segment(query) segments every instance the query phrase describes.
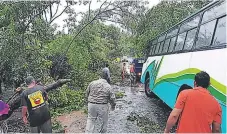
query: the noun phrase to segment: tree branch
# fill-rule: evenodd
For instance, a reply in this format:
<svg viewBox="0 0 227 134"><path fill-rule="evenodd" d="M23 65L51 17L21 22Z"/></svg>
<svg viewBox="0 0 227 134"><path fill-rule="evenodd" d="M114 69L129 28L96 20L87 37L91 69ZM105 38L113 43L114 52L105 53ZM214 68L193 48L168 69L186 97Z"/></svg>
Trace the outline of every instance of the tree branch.
<svg viewBox="0 0 227 134"><path fill-rule="evenodd" d="M50 20L49 24L50 24L57 18L62 15L69 6L68 2L67 5L60 14L55 17L51 19Z"/></svg>
<svg viewBox="0 0 227 134"><path fill-rule="evenodd" d="M92 0L91 2L90 0L89 4L89 8L88 17L88 22L90 20L90 16L91 12L90 8Z"/></svg>
<svg viewBox="0 0 227 134"><path fill-rule="evenodd" d="M60 2L59 2L57 6L56 10L53 16L54 18L57 13L59 8Z"/></svg>
<svg viewBox="0 0 227 134"><path fill-rule="evenodd" d="M49 5L50 9L50 21L52 17L53 17L52 14L52 5L51 4Z"/></svg>

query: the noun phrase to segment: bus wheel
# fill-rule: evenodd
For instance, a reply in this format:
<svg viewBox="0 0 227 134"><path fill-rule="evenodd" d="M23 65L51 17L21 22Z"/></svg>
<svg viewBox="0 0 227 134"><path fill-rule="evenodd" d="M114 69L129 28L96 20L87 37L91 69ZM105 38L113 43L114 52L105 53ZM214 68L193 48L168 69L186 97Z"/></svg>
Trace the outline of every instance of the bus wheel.
<svg viewBox="0 0 227 134"><path fill-rule="evenodd" d="M145 87L145 93L147 97L153 97L154 95L154 93L150 90L149 85L149 80L150 82L149 77L147 80L146 78Z"/></svg>

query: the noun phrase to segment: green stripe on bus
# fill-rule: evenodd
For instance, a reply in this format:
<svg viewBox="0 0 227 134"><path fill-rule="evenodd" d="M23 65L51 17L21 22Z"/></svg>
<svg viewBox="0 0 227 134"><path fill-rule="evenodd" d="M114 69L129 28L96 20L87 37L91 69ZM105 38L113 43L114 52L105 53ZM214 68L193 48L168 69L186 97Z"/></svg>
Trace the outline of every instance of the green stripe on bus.
<svg viewBox="0 0 227 134"><path fill-rule="evenodd" d="M161 80L165 79L174 78L187 74L191 74L192 76L190 77L194 77L191 79L194 79L195 74L201 71L202 70L200 70L196 68L190 68L183 70L179 72L165 75L159 78L154 82L157 83ZM217 90L224 94L226 94L226 86L215 80L216 79L211 78L211 85Z"/></svg>
<svg viewBox="0 0 227 134"><path fill-rule="evenodd" d="M155 85L156 86L164 82L173 82L185 79L194 79L194 76L196 75L192 74L186 74L173 78L162 78L164 79L159 78ZM212 83L212 85L208 87L208 89L213 96L224 103L226 103L226 96L220 92L218 91L217 90L213 85Z"/></svg>

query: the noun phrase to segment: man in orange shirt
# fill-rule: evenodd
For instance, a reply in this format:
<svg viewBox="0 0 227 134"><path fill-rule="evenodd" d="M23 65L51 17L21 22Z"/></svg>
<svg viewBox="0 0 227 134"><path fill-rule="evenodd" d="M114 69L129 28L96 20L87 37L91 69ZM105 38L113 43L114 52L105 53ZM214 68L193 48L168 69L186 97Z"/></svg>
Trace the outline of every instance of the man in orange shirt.
<svg viewBox="0 0 227 134"><path fill-rule="evenodd" d="M222 112L221 107L217 100L213 97L207 89L210 84L210 76L205 72L201 71L195 75L194 85L194 89L185 90L180 93L175 105L175 106L170 115L167 122L165 130L165 133L169 133L171 128L174 126L178 119L179 117L179 122L177 128L177 133L212 133L210 132L216 133L220 133L221 131L221 124Z"/></svg>

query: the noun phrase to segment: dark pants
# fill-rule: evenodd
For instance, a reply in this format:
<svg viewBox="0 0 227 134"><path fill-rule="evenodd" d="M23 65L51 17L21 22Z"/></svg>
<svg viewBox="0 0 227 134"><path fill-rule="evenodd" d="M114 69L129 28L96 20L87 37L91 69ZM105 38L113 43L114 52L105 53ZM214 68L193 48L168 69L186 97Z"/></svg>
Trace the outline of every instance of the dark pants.
<svg viewBox="0 0 227 134"><path fill-rule="evenodd" d="M107 78L107 81L110 85L110 78Z"/></svg>
<svg viewBox="0 0 227 134"><path fill-rule="evenodd" d="M40 126L34 127L30 127L31 133L40 133L40 131L43 133L52 133L52 127L51 120L46 121L44 124L43 124Z"/></svg>

